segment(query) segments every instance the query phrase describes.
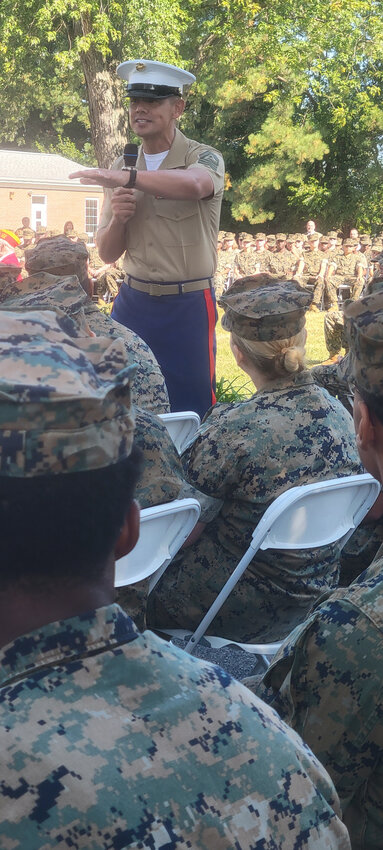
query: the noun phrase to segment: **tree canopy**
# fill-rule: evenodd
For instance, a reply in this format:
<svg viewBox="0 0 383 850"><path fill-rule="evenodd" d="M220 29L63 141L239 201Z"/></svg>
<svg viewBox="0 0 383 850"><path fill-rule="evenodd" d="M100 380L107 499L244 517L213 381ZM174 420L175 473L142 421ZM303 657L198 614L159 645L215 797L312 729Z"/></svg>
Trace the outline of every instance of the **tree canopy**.
<svg viewBox="0 0 383 850"><path fill-rule="evenodd" d="M273 229L284 227L295 229L308 217L316 219L322 228L356 226L380 230L383 198L382 179L383 110L381 106L383 34L382 0L304 0L205 0L133 0L128 4L106 0L2 0L0 11L0 78L2 86L0 145L60 152L80 161L108 165L122 148L128 132L122 85L115 73L118 62L140 56L181 64L197 75L197 83L192 87L182 127L188 135L216 146L224 154L227 172L227 188L224 216L228 226L233 218L241 228L270 222Z"/></svg>

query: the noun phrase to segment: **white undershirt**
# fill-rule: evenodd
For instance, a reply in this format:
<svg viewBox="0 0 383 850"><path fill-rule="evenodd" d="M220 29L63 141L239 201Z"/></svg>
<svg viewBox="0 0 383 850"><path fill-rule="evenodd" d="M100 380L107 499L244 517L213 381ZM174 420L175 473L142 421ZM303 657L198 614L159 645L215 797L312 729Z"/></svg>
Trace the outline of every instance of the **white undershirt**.
<svg viewBox="0 0 383 850"><path fill-rule="evenodd" d="M148 171L153 171L158 169L165 158L169 152L169 150L154 154L148 154L144 152L145 161L146 163L146 167Z"/></svg>

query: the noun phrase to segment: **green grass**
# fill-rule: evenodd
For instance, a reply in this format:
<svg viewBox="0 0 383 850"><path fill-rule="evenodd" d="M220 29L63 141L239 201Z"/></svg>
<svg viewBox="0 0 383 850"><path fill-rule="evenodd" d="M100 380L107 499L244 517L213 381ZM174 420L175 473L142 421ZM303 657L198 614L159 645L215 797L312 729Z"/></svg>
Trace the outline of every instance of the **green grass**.
<svg viewBox="0 0 383 850"><path fill-rule="evenodd" d="M217 382L225 378L224 391L231 390L230 386L239 391L246 383L248 395L251 395L254 389L246 374L237 367L229 346L229 333L221 328L220 318L223 312L219 307L219 319L216 330L217 336ZM306 362L308 369L328 358L328 352L325 343L323 326L325 313L314 313L308 312L306 316L307 339L306 350ZM227 395L225 400L231 400Z"/></svg>

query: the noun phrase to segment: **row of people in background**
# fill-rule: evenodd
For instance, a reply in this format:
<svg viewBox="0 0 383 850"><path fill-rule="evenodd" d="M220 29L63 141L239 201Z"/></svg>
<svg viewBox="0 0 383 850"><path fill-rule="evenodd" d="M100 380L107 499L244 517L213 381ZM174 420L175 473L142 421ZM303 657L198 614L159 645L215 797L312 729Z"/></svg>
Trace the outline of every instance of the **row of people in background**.
<svg viewBox="0 0 383 850"><path fill-rule="evenodd" d="M311 285L315 286L313 310L319 309L323 302L330 309L337 305L337 289L342 283L351 287L353 297L359 297L366 281L372 278L374 258L383 250L382 236L371 238L369 234L358 235L357 229L351 229L352 236L343 240L336 231L330 231L325 236L315 231L304 235L300 233L292 234L277 233L268 236L263 232L257 232L254 236L247 233L240 234L237 242L234 234L220 232L218 242L218 259L215 277L215 288L219 296L235 279L267 272L279 277L296 279L303 286Z"/></svg>

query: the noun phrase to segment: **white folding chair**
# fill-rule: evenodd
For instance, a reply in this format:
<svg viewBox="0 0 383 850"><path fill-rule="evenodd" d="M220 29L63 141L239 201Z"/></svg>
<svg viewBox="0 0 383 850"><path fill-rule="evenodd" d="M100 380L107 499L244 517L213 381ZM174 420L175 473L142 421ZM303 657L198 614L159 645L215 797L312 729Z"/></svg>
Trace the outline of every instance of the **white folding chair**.
<svg viewBox="0 0 383 850"><path fill-rule="evenodd" d="M177 412L158 415L167 429L180 455L183 449L196 432L200 424L200 417L196 412L190 411L185 411L181 412Z"/></svg>
<svg viewBox="0 0 383 850"><path fill-rule="evenodd" d="M186 498L140 510L140 535L137 544L129 554L121 558L116 562L115 587L121 587L136 583L150 576L149 592L153 589L165 570L193 529L200 515L200 506L197 500L192 498Z"/></svg>
<svg viewBox="0 0 383 850"><path fill-rule="evenodd" d="M380 483L367 473L294 487L281 494L268 508L255 529L248 549L193 634L186 630L160 629L172 638L189 639L184 651L192 654L200 640L204 637L204 644L216 649L226 645L234 645L258 657L266 669L270 663L268 657L274 655L282 643L263 644L243 643L204 634L258 550L314 549L338 541L343 546L377 499L380 491Z"/></svg>

